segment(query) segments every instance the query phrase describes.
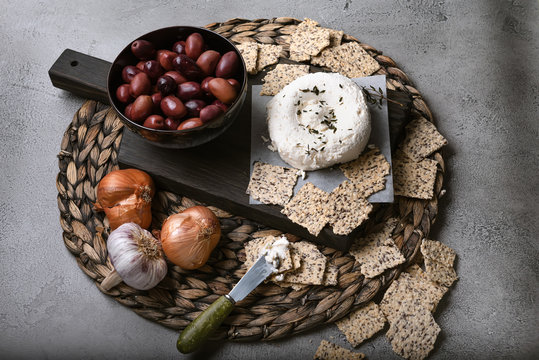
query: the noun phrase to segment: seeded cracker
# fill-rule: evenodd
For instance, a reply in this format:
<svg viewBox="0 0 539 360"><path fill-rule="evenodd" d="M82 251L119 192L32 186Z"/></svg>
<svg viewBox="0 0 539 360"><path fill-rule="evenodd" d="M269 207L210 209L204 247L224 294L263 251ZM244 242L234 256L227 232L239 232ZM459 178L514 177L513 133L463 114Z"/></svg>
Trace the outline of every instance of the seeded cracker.
<svg viewBox="0 0 539 360"><path fill-rule="evenodd" d="M335 47L341 45L342 38L344 34L345 33L341 30L342 31L331 29L327 29L329 30L330 38L330 47Z"/></svg>
<svg viewBox="0 0 539 360"><path fill-rule="evenodd" d="M274 204L284 206L290 199L293 194L293 189L296 183L298 177L296 169L287 168L255 161L250 181L246 193L251 195L255 199L266 204Z"/></svg>
<svg viewBox="0 0 539 360"><path fill-rule="evenodd" d="M287 85L294 80L299 77L305 75L309 73L309 65L300 65L282 64L278 64L275 69L267 73L263 80L264 82L260 95L267 95L274 96Z"/></svg>
<svg viewBox="0 0 539 360"><path fill-rule="evenodd" d="M301 255L301 266L297 269L284 273L284 282L309 285L322 285L326 268L327 259L318 249L314 244L305 241L290 243L290 247L295 251Z"/></svg>
<svg viewBox="0 0 539 360"><path fill-rule="evenodd" d="M433 196L434 185L436 177L436 170L437 162L429 159L425 159L419 162L413 162L400 156L393 159L393 169L394 191L395 195L406 196L406 197L424 199L431 199Z"/></svg>
<svg viewBox="0 0 539 360"><path fill-rule="evenodd" d="M425 267L427 276L429 279L447 287L450 287L454 281L458 279L455 271L453 267L447 266L435 260L429 258L425 258Z"/></svg>
<svg viewBox="0 0 539 360"><path fill-rule="evenodd" d="M352 181L360 183L365 182L375 182L380 179L384 179L384 177L390 173L390 165L377 147L372 149L361 155L355 160L346 163L341 165L340 168L345 176Z"/></svg>
<svg viewBox="0 0 539 360"><path fill-rule="evenodd" d="M336 265L327 263L326 270L324 274L323 285L326 286L334 286L338 285L338 281L339 269Z"/></svg>
<svg viewBox="0 0 539 360"><path fill-rule="evenodd" d="M381 230L368 234L365 238L357 239L350 249L350 254L355 258L357 262L361 264L361 273L367 278L372 278L384 272L385 270L403 263L405 259L393 242L391 235L398 219L390 218L386 222Z"/></svg>
<svg viewBox="0 0 539 360"><path fill-rule="evenodd" d="M236 46L240 52L243 58L246 65L246 69L249 74L253 75L257 73L257 61L258 57L259 47L258 43L254 42L245 42L247 43L242 43Z"/></svg>
<svg viewBox="0 0 539 360"><path fill-rule="evenodd" d="M345 43L339 46L326 48L319 55L312 58L311 63L329 68L332 72L338 72L350 78L354 78L368 76L372 74L380 69L380 64L362 48L360 44L354 41L352 42Z"/></svg>
<svg viewBox="0 0 539 360"><path fill-rule="evenodd" d="M325 340L322 340L314 356L313 360L358 360L365 359L365 355L361 353L356 353L351 351L332 343Z"/></svg>
<svg viewBox="0 0 539 360"><path fill-rule="evenodd" d="M426 358L434 346L437 337L440 331L440 327L436 323L431 313L426 309L417 306L412 302L404 301L400 310L393 323L390 324L390 327L386 335L391 344L394 351L401 356L407 359L418 360Z"/></svg>
<svg viewBox="0 0 539 360"><path fill-rule="evenodd" d="M262 70L267 66L271 65L276 64L279 60L280 55L283 50L283 46L279 45L259 44L258 59L256 67L258 71Z"/></svg>
<svg viewBox="0 0 539 360"><path fill-rule="evenodd" d="M421 252L425 258L429 258L447 266L452 267L453 265L456 254L454 250L438 241L423 239L421 246Z"/></svg>
<svg viewBox="0 0 539 360"><path fill-rule="evenodd" d="M403 152L405 152L413 161L420 161L443 146L447 144L447 140L441 135L433 124L424 118L419 118L410 122L406 127L406 135L401 147Z"/></svg>
<svg viewBox="0 0 539 360"><path fill-rule="evenodd" d="M268 237L258 238L250 241L245 244L246 259L244 264L245 264L246 269L250 269L250 268L258 259L261 255L261 250L265 247L270 245L274 242L279 239L279 237L267 236ZM278 269L278 274L293 269L294 265L289 251L285 259L282 260Z"/></svg>
<svg viewBox="0 0 539 360"><path fill-rule="evenodd" d="M344 182L331 192L329 196L328 213L329 222L332 227L335 234L346 235L350 233L367 219L368 219L368 215L372 210L372 205L364 198L357 196L358 194L352 191L350 185Z"/></svg>
<svg viewBox="0 0 539 360"><path fill-rule="evenodd" d="M304 227L312 234L317 236L328 221L327 216L323 215L328 212L327 208L328 206L329 194L322 190L316 187L311 183L306 183L290 201L284 207L280 212L288 217L291 221Z"/></svg>
<svg viewBox="0 0 539 360"><path fill-rule="evenodd" d="M352 346L356 347L379 331L383 329L386 320L378 305L371 301L363 307L356 310L347 315L346 317L336 322L336 324L339 329L346 337L348 341Z"/></svg>
<svg viewBox="0 0 539 360"><path fill-rule="evenodd" d="M296 31L291 35L290 48L290 59L296 61L305 61L310 59L310 56L318 55L323 49L330 45L330 33L329 29L319 27L317 22L310 19L306 19L296 27Z"/></svg>
<svg viewBox="0 0 539 360"><path fill-rule="evenodd" d="M404 301L411 301L415 303L417 307L425 308L427 310L433 312L441 299L448 289L429 280L421 269L416 265L411 267L410 272L402 272L399 277L395 279L387 290L380 304L380 308L390 323L394 322L401 306Z"/></svg>

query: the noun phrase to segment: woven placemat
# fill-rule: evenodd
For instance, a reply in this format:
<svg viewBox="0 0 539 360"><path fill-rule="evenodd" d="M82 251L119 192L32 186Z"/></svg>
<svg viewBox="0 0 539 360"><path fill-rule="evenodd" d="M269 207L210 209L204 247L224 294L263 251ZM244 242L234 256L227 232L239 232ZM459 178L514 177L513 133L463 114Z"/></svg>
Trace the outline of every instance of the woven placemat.
<svg viewBox="0 0 539 360"><path fill-rule="evenodd" d="M147 291L136 290L123 283L107 292L99 285L113 268L107 256L106 239L109 233L107 220L104 215L93 211L93 204L96 200L95 189L103 176L117 168L117 154L121 142L123 125L109 106L93 101L86 101L75 115L62 140L59 161L60 172L57 177L58 203L65 246L73 253L80 268L93 279L100 290L145 318L174 329L183 329L218 297L228 293L245 272L241 265L245 259L244 242L261 236L281 234L276 230L212 207L220 220L223 232L222 239L205 266L195 271L186 271L170 263L167 277L154 289ZM273 340L335 321L368 301L389 285L405 266L413 261L418 251L421 240L427 236L437 213L437 202L442 190L444 163L441 153L437 152L430 156L439 162L433 200L420 200L397 197L394 205L377 205L364 230L369 231L380 225L387 217L396 216L400 220L393 234L393 239L406 258L406 263L372 279L365 279L353 257L348 254L326 247L319 248L339 268L338 287L311 286L297 291L270 283L261 285L236 307L225 323L216 333L214 338L244 340ZM235 19L206 26L236 42L253 41L269 44L282 44L288 50L287 40L299 21L291 18L253 20ZM388 88L409 93L413 96L412 115L432 120L431 112L404 72L398 68L393 60L370 46L361 44L383 67L376 74L386 74ZM158 191L153 203L153 227L158 229L166 217L198 203L194 200L170 192ZM345 35L342 41L358 41L353 37Z"/></svg>

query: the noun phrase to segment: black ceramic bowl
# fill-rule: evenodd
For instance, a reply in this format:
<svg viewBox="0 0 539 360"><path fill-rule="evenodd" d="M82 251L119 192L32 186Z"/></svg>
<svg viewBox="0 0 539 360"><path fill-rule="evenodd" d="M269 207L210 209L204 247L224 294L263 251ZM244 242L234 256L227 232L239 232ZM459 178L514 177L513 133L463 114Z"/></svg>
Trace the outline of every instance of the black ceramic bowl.
<svg viewBox="0 0 539 360"><path fill-rule="evenodd" d="M193 147L210 141L224 132L239 114L247 93L247 74L245 64L238 50L229 40L214 32L203 28L184 26L175 26L152 31L134 40L143 39L152 42L156 50L163 49L170 50L175 42L186 39L190 34L197 32L201 34L208 48L223 54L230 51L234 51L238 54L241 64L239 71L235 77L241 85L241 89L236 100L232 103L227 111L219 117L199 127L185 130L158 130L145 127L127 118L123 113L126 105L116 99L116 89L124 83L121 76L122 70L126 65L135 65L140 61L131 52L131 42L124 48L114 61L109 71L107 83L110 103L118 114L122 122L131 130L157 146L176 149Z"/></svg>

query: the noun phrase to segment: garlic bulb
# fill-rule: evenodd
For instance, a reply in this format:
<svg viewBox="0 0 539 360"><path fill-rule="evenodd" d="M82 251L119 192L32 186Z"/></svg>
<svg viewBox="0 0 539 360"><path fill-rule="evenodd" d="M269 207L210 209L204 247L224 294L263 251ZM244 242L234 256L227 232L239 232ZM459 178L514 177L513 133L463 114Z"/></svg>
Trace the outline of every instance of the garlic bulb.
<svg viewBox="0 0 539 360"><path fill-rule="evenodd" d="M118 284L123 280L127 285L139 290L147 290L156 286L159 282L163 280L167 272L167 266L159 240L154 238L151 233L134 223L127 223L120 226L109 235L107 242L107 247L110 259L115 270L105 278L101 284L103 289L108 290Z"/></svg>

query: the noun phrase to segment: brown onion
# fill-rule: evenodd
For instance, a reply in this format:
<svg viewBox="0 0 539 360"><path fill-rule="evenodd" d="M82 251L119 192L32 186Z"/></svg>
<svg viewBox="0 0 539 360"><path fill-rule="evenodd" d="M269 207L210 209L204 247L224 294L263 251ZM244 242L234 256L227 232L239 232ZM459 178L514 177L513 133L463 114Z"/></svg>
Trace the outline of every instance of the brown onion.
<svg viewBox="0 0 539 360"><path fill-rule="evenodd" d="M134 169L114 170L101 179L97 188L97 201L94 205L96 210L100 211L104 211L109 221L112 231L124 223L134 222L143 228L148 228L151 223L151 202L155 192L154 182L148 174L140 170Z"/></svg>
<svg viewBox="0 0 539 360"><path fill-rule="evenodd" d="M211 210L203 206L196 206L187 209L180 213L168 217L163 224L161 231L161 241L163 250L168 259L173 263L184 269L196 269L202 267L207 261L212 251L216 246L220 238L221 232L219 220Z"/></svg>

